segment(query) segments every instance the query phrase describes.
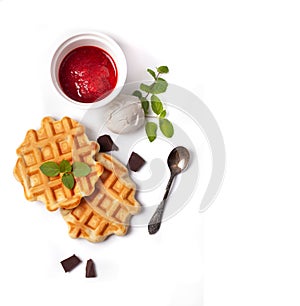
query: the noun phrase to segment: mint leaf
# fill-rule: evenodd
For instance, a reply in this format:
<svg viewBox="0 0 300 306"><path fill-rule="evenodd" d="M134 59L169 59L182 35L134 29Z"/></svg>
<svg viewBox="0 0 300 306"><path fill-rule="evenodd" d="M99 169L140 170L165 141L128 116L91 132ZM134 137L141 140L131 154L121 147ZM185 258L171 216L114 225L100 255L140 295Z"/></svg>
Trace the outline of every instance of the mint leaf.
<svg viewBox="0 0 300 306"><path fill-rule="evenodd" d="M70 173L64 173L62 177L62 182L68 189L72 189L74 187L75 181L73 175Z"/></svg>
<svg viewBox="0 0 300 306"><path fill-rule="evenodd" d="M90 173L91 169L90 168L86 163L82 162L74 162L73 165L73 173L75 177L82 177L86 176Z"/></svg>
<svg viewBox="0 0 300 306"><path fill-rule="evenodd" d="M137 90L136 90L131 94L134 96L138 97L140 100L142 98L142 94L141 91Z"/></svg>
<svg viewBox="0 0 300 306"><path fill-rule="evenodd" d="M153 94L151 97L151 106L154 113L158 115L163 111L163 106L161 101L157 96Z"/></svg>
<svg viewBox="0 0 300 306"><path fill-rule="evenodd" d="M163 110L159 115L160 118L165 118L166 116L166 110Z"/></svg>
<svg viewBox="0 0 300 306"><path fill-rule="evenodd" d="M164 118L160 118L159 120L159 124L161 132L167 137L170 138L172 137L174 133L174 129L172 124L168 119Z"/></svg>
<svg viewBox="0 0 300 306"><path fill-rule="evenodd" d="M147 72L156 80L157 79L156 74L153 70L149 69L147 69Z"/></svg>
<svg viewBox="0 0 300 306"><path fill-rule="evenodd" d="M153 84L150 89L150 93L155 94L160 94L165 92L168 86L168 85L167 81L162 78L158 78Z"/></svg>
<svg viewBox="0 0 300 306"><path fill-rule="evenodd" d="M141 84L140 85L140 90L145 91L143 92L151 93L152 87L152 86L147 85L143 83Z"/></svg>
<svg viewBox="0 0 300 306"><path fill-rule="evenodd" d="M45 175L49 177L53 177L57 176L60 172L60 169L58 164L54 162L50 161L43 163L40 167L41 172Z"/></svg>
<svg viewBox="0 0 300 306"><path fill-rule="evenodd" d="M145 98L143 97L139 100L141 101L142 107L144 111L145 114L147 114L149 109L149 101Z"/></svg>
<svg viewBox="0 0 300 306"><path fill-rule="evenodd" d="M65 160L62 160L59 165L60 171L61 173L70 172L72 171L72 167L69 161Z"/></svg>
<svg viewBox="0 0 300 306"><path fill-rule="evenodd" d="M147 122L145 127L146 133L150 142L152 142L156 139L157 133L157 124L153 122Z"/></svg>
<svg viewBox="0 0 300 306"><path fill-rule="evenodd" d="M157 71L160 73L168 73L169 72L169 68L166 66L161 66L157 68Z"/></svg>

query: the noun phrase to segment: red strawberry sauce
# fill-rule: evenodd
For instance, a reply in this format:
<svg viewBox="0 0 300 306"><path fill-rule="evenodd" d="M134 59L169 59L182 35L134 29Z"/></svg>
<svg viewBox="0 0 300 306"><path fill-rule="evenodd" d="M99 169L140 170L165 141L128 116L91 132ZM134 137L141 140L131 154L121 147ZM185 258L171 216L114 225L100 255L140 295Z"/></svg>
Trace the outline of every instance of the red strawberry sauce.
<svg viewBox="0 0 300 306"><path fill-rule="evenodd" d="M87 103L91 103L102 99L109 95L116 85L118 75L115 63L111 56L105 51L98 47L92 46L82 46L73 50L65 56L59 68L59 79L60 85L64 93L70 98L77 101Z"/></svg>

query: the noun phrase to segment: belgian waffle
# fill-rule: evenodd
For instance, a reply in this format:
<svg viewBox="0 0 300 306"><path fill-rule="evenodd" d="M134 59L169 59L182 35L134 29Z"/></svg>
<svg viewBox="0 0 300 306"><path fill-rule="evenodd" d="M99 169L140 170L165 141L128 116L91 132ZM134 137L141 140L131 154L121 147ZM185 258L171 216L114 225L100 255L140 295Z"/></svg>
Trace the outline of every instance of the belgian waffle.
<svg viewBox="0 0 300 306"><path fill-rule="evenodd" d="M81 201L80 205L70 210L61 209L61 212L69 227L69 235L73 238L84 238L92 242L99 242L105 240L109 235L114 234L121 236L126 234L128 228L131 215L137 214L140 209L140 205L135 198L136 187L129 177L126 167L116 159L109 155L104 153L100 153L96 155L96 160L101 163L104 168L103 174L100 177L95 186L95 190L90 196L84 197Z"/></svg>
<svg viewBox="0 0 300 306"><path fill-rule="evenodd" d="M94 160L94 156L99 150L99 145L95 142L89 140L85 133L84 127L76 121L68 117L65 117L58 121L46 116L42 121L40 129L36 130L31 129L27 133L23 142L16 151L18 158L14 170L14 174L17 179L23 186L26 199L30 201L39 201L43 202L48 210L53 211L59 208L65 208L70 209L76 207L80 202L82 197L92 194L95 188L95 184L103 171L103 166ZM84 162L90 166L91 170L88 176L77 178L74 188L71 190L67 188L62 184L61 175L54 177L48 177L41 172L39 168L45 161L52 161L59 163L63 160L67 160L71 163L78 161Z"/></svg>

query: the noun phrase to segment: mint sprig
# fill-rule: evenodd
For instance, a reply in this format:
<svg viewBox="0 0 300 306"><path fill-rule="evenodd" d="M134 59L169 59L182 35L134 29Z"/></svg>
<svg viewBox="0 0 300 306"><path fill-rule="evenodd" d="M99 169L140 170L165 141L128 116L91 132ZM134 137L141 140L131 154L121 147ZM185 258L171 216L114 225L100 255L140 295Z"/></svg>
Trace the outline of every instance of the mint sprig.
<svg viewBox="0 0 300 306"><path fill-rule="evenodd" d="M83 177L88 175L91 171L90 167L85 163L83 162L74 162L72 166L69 161L65 160L62 160L58 165L56 162L50 161L43 163L40 167L41 172L45 175L49 177L53 177L57 176L61 173L63 174L62 177L62 184L69 189L73 189L74 185L75 185L75 181L74 177Z"/></svg>
<svg viewBox="0 0 300 306"><path fill-rule="evenodd" d="M152 121L146 120L145 130L148 138L150 142L154 141L157 137L158 126L165 137L171 138L174 133L174 129L172 124L169 120L165 118L167 114L166 110L164 108L163 104L158 95L167 91L168 85L167 81L165 79L161 78L161 74L165 74L169 72L169 68L166 66L161 66L156 68L156 72L151 69L147 69L147 72L151 75L154 80L150 85L145 84L141 82L139 90L135 90L132 95L138 97L140 101L145 114L145 119L158 119L158 124ZM150 113L150 105L151 107L152 113Z"/></svg>

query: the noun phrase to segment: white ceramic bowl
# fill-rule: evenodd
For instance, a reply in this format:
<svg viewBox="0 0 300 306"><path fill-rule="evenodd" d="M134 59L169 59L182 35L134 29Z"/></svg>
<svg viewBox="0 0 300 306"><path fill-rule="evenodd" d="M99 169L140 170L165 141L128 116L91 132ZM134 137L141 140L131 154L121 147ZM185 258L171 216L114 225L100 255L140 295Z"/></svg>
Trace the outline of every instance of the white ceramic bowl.
<svg viewBox="0 0 300 306"><path fill-rule="evenodd" d="M106 35L102 33L94 33L90 34L79 34L68 39L59 46L53 57L51 65L51 76L55 87L59 93L63 96L65 100L72 104L81 108L86 109L97 108L105 105L112 101L121 91L125 83L127 75L127 65L125 55L120 47L113 39ZM60 84L59 79L59 69L62 62L66 55L73 50L82 46L95 46L100 48L107 52L113 59L116 65L118 73L116 86L110 94L102 99L94 102L88 103L79 102L68 97L63 91Z"/></svg>

